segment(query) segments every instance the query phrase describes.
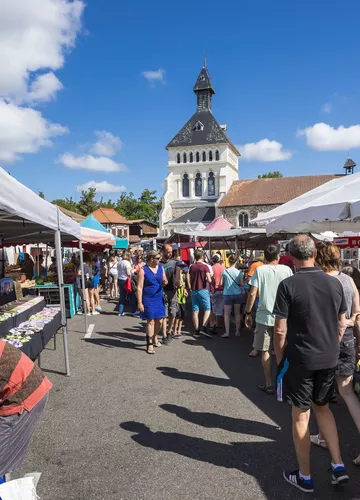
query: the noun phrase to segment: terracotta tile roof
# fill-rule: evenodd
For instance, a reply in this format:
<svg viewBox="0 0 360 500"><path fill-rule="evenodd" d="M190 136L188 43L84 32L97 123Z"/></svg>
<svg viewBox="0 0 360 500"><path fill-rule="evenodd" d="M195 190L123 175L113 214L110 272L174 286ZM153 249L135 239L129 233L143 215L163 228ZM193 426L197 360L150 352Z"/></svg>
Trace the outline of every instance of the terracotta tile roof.
<svg viewBox="0 0 360 500"><path fill-rule="evenodd" d="M111 208L100 208L95 211L91 214L101 223L104 224L129 224L129 222L115 210Z"/></svg>
<svg viewBox="0 0 360 500"><path fill-rule="evenodd" d="M288 177L268 179L255 179L234 181L228 192L222 199L219 204L219 208L223 207L253 205L260 205L283 204L337 177L337 175L317 175L311 176Z"/></svg>

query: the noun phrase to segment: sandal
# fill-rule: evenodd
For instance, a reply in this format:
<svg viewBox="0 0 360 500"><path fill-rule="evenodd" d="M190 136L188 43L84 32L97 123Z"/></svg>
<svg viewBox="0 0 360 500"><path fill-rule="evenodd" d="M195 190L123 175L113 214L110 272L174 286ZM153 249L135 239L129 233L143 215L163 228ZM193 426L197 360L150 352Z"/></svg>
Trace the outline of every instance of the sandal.
<svg viewBox="0 0 360 500"><path fill-rule="evenodd" d="M158 341L155 341L153 345L154 345L154 347L160 348L162 346L161 342L157 340Z"/></svg>
<svg viewBox="0 0 360 500"><path fill-rule="evenodd" d="M264 384L258 386L259 389L269 395L271 395L275 394L275 387L273 385L267 386Z"/></svg>
<svg viewBox="0 0 360 500"><path fill-rule="evenodd" d="M259 352L257 350L253 349L248 355L250 357L254 358L258 356Z"/></svg>
<svg viewBox="0 0 360 500"><path fill-rule="evenodd" d="M319 434L317 435L311 435L310 438L311 443L317 446L322 448L327 449L327 445L325 440L321 439ZM360 466L360 461L359 464Z"/></svg>
<svg viewBox="0 0 360 500"><path fill-rule="evenodd" d="M152 355L155 354L154 346L153 342L153 338L146 336L147 342L147 353Z"/></svg>
<svg viewBox="0 0 360 500"><path fill-rule="evenodd" d="M355 459L353 460L353 464L357 466L360 466L360 455Z"/></svg>

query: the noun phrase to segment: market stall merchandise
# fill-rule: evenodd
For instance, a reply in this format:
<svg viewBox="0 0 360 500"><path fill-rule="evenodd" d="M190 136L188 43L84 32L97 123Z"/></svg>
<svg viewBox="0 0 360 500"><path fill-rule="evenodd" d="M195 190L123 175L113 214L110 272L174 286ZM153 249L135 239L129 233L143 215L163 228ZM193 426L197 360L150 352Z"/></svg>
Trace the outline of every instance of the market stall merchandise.
<svg viewBox="0 0 360 500"><path fill-rule="evenodd" d="M55 242L57 262L62 262L61 241L81 240L81 230L79 224L61 212L58 207L41 198L10 175L4 170L0 168L0 245L9 246L28 243ZM61 324L63 333L66 374L70 376L70 369L68 351L65 300L63 285L63 271L62 266L58 266L58 278L61 307ZM0 269L0 273L4 274L4 269Z"/></svg>
<svg viewBox="0 0 360 500"><path fill-rule="evenodd" d="M33 360L37 358L45 347L49 340L54 337L61 326L61 312L59 307L45 307L45 302L43 297L33 297L29 296L18 300L12 301L0 307L0 337L11 343L16 347L19 348Z"/></svg>

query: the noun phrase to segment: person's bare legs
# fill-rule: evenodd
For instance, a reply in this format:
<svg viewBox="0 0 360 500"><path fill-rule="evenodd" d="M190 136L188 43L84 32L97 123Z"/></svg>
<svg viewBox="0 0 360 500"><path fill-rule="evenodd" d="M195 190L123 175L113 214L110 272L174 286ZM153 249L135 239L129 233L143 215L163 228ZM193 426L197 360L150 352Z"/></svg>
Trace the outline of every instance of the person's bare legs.
<svg viewBox="0 0 360 500"><path fill-rule="evenodd" d="M235 323L236 327L235 336L240 336L241 322L241 306L240 304L236 304L234 305Z"/></svg>
<svg viewBox="0 0 360 500"><path fill-rule="evenodd" d="M158 336L162 326L163 320L164 319L157 319L155 320L154 331L154 344L157 345L158 345L159 341L158 340Z"/></svg>
<svg viewBox="0 0 360 500"><path fill-rule="evenodd" d="M95 312L95 291L94 289L90 289L89 291L90 299L91 311L94 312Z"/></svg>
<svg viewBox="0 0 360 500"><path fill-rule="evenodd" d="M269 352L270 351L262 351L261 354L261 360L265 378L266 387L268 387L273 385L272 381L271 362L271 356Z"/></svg>
<svg viewBox="0 0 360 500"><path fill-rule="evenodd" d="M202 325L205 329L206 328L210 317L211 311L212 310L207 310L209 311L204 311Z"/></svg>
<svg viewBox="0 0 360 500"><path fill-rule="evenodd" d="M341 464L343 463L340 452L339 442L337 429L334 417L328 405L322 406L317 405L313 404L314 411L318 425L320 431L327 444L330 453L332 458L332 463L337 464Z"/></svg>
<svg viewBox="0 0 360 500"><path fill-rule="evenodd" d="M183 321L180 317L178 320L177 328L176 332L179 334L182 334L182 329Z"/></svg>
<svg viewBox="0 0 360 500"><path fill-rule="evenodd" d="M227 336L230 336L230 322L232 307L232 305L225 305L224 308L224 316L225 332Z"/></svg>
<svg viewBox="0 0 360 500"><path fill-rule="evenodd" d="M346 404L350 414L360 434L360 402L357 396L354 391L352 384L353 376L348 377L338 376L336 378L340 395L344 400ZM355 465L360 465L360 455L354 460Z"/></svg>
<svg viewBox="0 0 360 500"><path fill-rule="evenodd" d="M199 311L193 311L192 314L193 325L196 332L197 331L199 330Z"/></svg>
<svg viewBox="0 0 360 500"><path fill-rule="evenodd" d="M162 333L163 339L166 339L167 337L167 322L168 318L166 317L164 317L162 323Z"/></svg>
<svg viewBox="0 0 360 500"><path fill-rule="evenodd" d="M89 289L85 289L85 294L86 306L87 314L89 314L91 313L90 304L90 291Z"/></svg>
<svg viewBox="0 0 360 500"><path fill-rule="evenodd" d="M169 314L168 321L168 334L172 334L174 333L174 329L176 318L176 317Z"/></svg>
<svg viewBox="0 0 360 500"><path fill-rule="evenodd" d="M155 324L155 320L152 319L147 321L146 329L147 343L147 352L149 353L154 352L153 342L154 340L154 334Z"/></svg>
<svg viewBox="0 0 360 500"><path fill-rule="evenodd" d="M309 429L310 409L301 409L293 406L292 409L292 429L294 444L299 466L300 473L305 476L310 476L310 436Z"/></svg>

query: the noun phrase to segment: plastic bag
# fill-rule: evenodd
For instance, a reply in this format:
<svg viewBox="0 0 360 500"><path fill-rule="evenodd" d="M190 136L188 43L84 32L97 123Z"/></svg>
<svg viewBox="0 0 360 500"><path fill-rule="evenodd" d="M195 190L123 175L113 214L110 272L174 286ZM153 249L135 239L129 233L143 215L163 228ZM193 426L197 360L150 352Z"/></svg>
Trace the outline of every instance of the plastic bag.
<svg viewBox="0 0 360 500"><path fill-rule="evenodd" d="M14 480L4 483L0 485L0 500L37 500L38 498L36 493L36 489L34 485L34 481L32 477L26 477Z"/></svg>

